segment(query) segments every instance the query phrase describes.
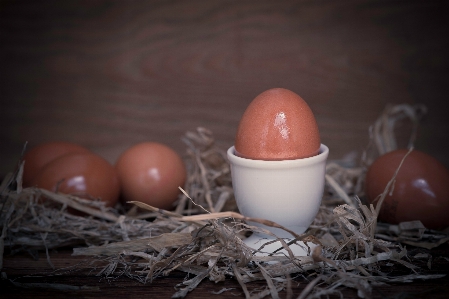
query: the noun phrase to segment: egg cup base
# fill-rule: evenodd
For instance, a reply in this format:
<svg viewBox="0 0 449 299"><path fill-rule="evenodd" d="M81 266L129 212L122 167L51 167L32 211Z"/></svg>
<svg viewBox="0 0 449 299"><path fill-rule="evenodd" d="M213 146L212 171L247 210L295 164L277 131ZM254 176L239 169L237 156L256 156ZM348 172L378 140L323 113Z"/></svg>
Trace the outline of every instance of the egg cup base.
<svg viewBox="0 0 449 299"><path fill-rule="evenodd" d="M268 255L277 256L289 256L288 251L284 248L280 241L271 242L275 240L275 238L270 236L262 235L255 233L242 241L249 247L257 251L263 244L270 243L263 247L260 251L255 252L254 256L270 256ZM317 245L309 242L308 241L307 245L301 241L297 241L293 244L289 245L290 250L292 251L293 255L297 257L310 255L309 252L309 247L311 253ZM294 239L282 238L287 244ZM272 254L275 251L277 253Z"/></svg>

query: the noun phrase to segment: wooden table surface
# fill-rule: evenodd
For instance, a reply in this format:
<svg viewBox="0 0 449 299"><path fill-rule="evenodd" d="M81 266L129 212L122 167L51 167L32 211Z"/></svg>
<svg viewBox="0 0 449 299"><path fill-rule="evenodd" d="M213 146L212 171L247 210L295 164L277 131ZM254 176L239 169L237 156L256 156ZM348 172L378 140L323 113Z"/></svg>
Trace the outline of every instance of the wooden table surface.
<svg viewBox="0 0 449 299"><path fill-rule="evenodd" d="M212 129L220 146L226 148L232 145L239 120L245 108L258 93L273 87L284 87L297 92L309 103L317 118L323 143L330 147L330 159L339 159L352 152L359 157L368 142L368 128L388 103L426 104L428 113L420 128L415 148L428 152L449 167L449 126L446 103L449 92L448 1L383 1L377 0L267 1L117 1L99 0L33 1L0 1L0 176L14 170L25 142L32 146L44 141L65 140L82 144L114 163L121 152L134 143L149 140L166 143L182 154L185 148L180 139L185 131L201 126ZM57 282L76 285L98 286L100 291L89 290L68 292L17 288L2 279L0 298L97 297L125 296L132 293L133 297L170 297L176 284L184 280L183 272L159 279L150 285L143 285L125 278L105 282L86 269L57 276L26 278L24 282ZM376 288L373 297L446 298L449 291L447 278ZM51 271L41 252L41 259L35 262L27 255L6 257L3 271L11 278ZM188 298L212 297L211 292L227 288L236 288L215 297L243 297L238 284L231 280L218 286L205 280ZM51 254L55 267L75 265L80 260L70 256L70 249ZM448 265L440 258L431 271L447 273ZM436 251L436 255L449 257L447 244ZM357 297L353 291L342 290L345 297ZM301 282L294 288L296 296L305 285Z"/></svg>
<svg viewBox="0 0 449 299"><path fill-rule="evenodd" d="M141 298L170 298L175 292L175 286L180 283L186 278L186 274L182 272L174 272L167 277L161 277L151 283L143 284L126 277L112 278L108 280L95 275L101 270L99 268L95 269L85 263L88 258L80 256L71 256L71 250L66 248L51 254L51 261L57 271L53 270L48 264L44 254L40 254L39 260L34 260L30 255L22 254L15 256L6 256L3 271L7 273L8 277L18 283L39 284L63 284L78 287L89 287L82 290L63 291L46 288L28 288L15 286L7 280L0 280L0 298L68 298L120 298L124 297ZM428 253L432 255L432 265L430 270L427 266L427 258L415 264L420 266L418 272L426 274L447 274L444 278L428 280L416 280L409 283L373 286L372 298L447 298L449 294L449 255L449 245L446 244L430 251L409 247L409 256L413 257L418 253ZM187 295L187 298L244 298L244 294L236 280L231 279L218 283L211 282L205 279L197 288ZM293 298L296 298L307 285L307 281L302 278L297 278L292 285ZM355 290L340 288L344 298L358 298ZM248 289L265 288L266 282L259 281L248 284ZM411 274L411 270L405 270L405 267L397 273L406 274ZM281 298L286 298L286 292L281 292ZM223 289L230 289L220 294Z"/></svg>

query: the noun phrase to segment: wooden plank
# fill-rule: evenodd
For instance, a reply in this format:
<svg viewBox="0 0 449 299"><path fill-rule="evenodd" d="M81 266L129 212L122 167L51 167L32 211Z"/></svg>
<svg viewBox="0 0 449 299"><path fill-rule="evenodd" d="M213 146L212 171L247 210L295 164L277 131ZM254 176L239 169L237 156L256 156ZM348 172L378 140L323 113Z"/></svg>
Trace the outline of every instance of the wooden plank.
<svg viewBox="0 0 449 299"><path fill-rule="evenodd" d="M167 1L70 1L3 1L0 7L0 63L1 67L0 94L0 154L2 158L0 173L4 174L14 169L25 141L29 141L29 147L48 140L69 140L86 146L113 162L124 149L135 143L146 140L164 142L183 154L185 148L180 139L184 132L202 125L214 131L220 145L224 148L231 146L239 119L249 102L263 90L278 86L291 89L305 98L315 112L321 131L322 141L331 148L330 159L338 159L353 151L360 155L368 141L368 128L387 103L425 103L430 110L420 132L416 147L428 152L449 166L447 133L449 129L445 107L446 96L449 90L447 69L449 65L447 31L449 21L444 12L448 10L445 2L408 1L398 2L372 0L314 1Z"/></svg>
<svg viewBox="0 0 449 299"><path fill-rule="evenodd" d="M55 270L50 267L42 252L40 260L33 260L28 254L21 254L14 256L6 256L3 272L7 274L8 278L18 283L29 284L60 284L81 287L85 289L65 291L46 288L27 288L14 286L9 280L0 279L1 298L30 298L71 297L93 298L128 297L138 298L146 296L155 296L159 298L170 298L175 292L175 286L181 283L188 276L182 272L174 272L167 277L161 277L150 283L144 284L123 276L107 279L96 276L102 268L94 268L86 261L85 257L71 255L71 249L63 249L51 254L51 261L54 266ZM425 281L417 280L410 283L373 286L373 298L383 298L397 296L413 296L421 298L446 298L449 291L449 277ZM244 298L243 292L236 281L228 278L226 281L218 283L211 282L206 279L193 291L186 298ZM426 269L427 260L423 260L422 264L418 270L422 273L440 273L449 274L449 262L444 259L449 257L449 248L447 244L430 252L433 257L432 270ZM296 277L292 285L294 298L298 296L309 282L302 277ZM356 292L350 289L340 288L344 298L358 298ZM249 290L265 287L264 282L249 283ZM426 251L419 249L411 249L409 252L411 256L419 252ZM410 274L405 268L396 273ZM220 294L216 294L225 289L230 289ZM284 298L286 293L281 294Z"/></svg>

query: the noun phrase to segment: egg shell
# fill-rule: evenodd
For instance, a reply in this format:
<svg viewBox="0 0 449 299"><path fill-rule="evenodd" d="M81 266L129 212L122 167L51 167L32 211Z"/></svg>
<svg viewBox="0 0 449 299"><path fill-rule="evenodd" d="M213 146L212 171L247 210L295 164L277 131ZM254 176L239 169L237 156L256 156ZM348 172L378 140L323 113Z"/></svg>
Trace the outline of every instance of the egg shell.
<svg viewBox="0 0 449 299"><path fill-rule="evenodd" d="M88 152L86 153L70 153L57 158L45 165L32 181L32 185L55 192L59 192L69 194L88 199L99 199L105 202L107 206L114 206L118 201L120 193L120 186L118 176L114 167L107 161L103 158L93 153Z"/></svg>
<svg viewBox="0 0 449 299"><path fill-rule="evenodd" d="M245 111L238 126L235 142L235 149L238 156L245 158L257 160L286 160L310 157L318 154L321 144L318 126L312 111L306 102L297 94L289 90L281 88L275 88L266 91L258 95L250 104Z"/></svg>
<svg viewBox="0 0 449 299"><path fill-rule="evenodd" d="M432 156L417 150L413 150L405 159L397 175L393 192L387 195L384 201L379 216L379 220L394 224L406 221L420 220L426 228L435 229L442 229L449 226L449 172L447 168ZM365 184L367 198L370 203L375 203L376 199L384 190L396 171L401 161L409 150L401 149L386 153L373 162L366 175L366 186Z"/></svg>
<svg viewBox="0 0 449 299"><path fill-rule="evenodd" d="M123 196L126 201L139 201L161 209L169 209L177 199L180 192L178 186L183 187L187 174L185 165L181 157L173 150L168 146L155 142L144 142L135 145L126 150L118 159L116 163L116 167L120 180Z"/></svg>
<svg viewBox="0 0 449 299"><path fill-rule="evenodd" d="M57 141L53 141L40 144L28 150L25 154L23 158L25 162L24 166L23 181L23 185L26 187L30 186L32 181L38 172L47 164L53 160L59 157L69 153L75 153L90 152L88 149L77 144L69 142Z"/></svg>

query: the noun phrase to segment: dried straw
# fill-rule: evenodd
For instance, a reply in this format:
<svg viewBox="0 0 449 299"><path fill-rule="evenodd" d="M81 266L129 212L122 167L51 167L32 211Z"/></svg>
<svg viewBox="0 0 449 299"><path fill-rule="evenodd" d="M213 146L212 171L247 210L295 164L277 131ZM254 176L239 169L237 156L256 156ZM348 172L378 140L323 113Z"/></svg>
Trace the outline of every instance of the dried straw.
<svg viewBox="0 0 449 299"><path fill-rule="evenodd" d="M392 282L409 282L415 279L434 279L443 275L422 275L409 256L403 244L431 248L449 241L448 233L427 230L419 221L392 225L377 222L377 216L384 197L394 182L394 176L375 207L362 203L364 173L374 157L395 148L394 123L408 117L415 125L410 139L413 144L417 121L425 108L421 106L388 106L370 130L372 141L363 156L361 166L353 161L331 161L327 164L325 193L319 213L310 228L301 236L269 220L249 218L238 213L233 195L230 170L225 151L215 146L213 134L205 128L198 128L196 132L187 132L183 139L187 146L188 179L173 211L166 211L134 201L135 207L125 212L123 207L107 208L99 201L92 201L36 188L22 188L21 177L23 165L13 174L8 175L0 185L1 207L0 269L2 265L4 247L12 252L23 251L46 250L49 263L48 249L73 245L75 255L93 256L102 268L97 275L107 277L124 275L144 283L149 283L176 270L196 275L177 286L172 298L183 298L205 278L217 282L232 278L238 282L246 298L280 297L278 293L285 289L288 298L292 297L292 275L299 275L310 281L298 298L317 298L334 294L340 295L341 286L355 289L360 297L369 299L374 285ZM308 256L294 257L286 241L279 239L288 253L284 256L259 256L242 241L248 234L263 229L246 224L247 220L286 230L296 239L319 245ZM383 271L383 267L391 264L411 269L412 275L392 276ZM252 291L247 283L255 280L266 281L266 288ZM76 216L67 212L68 207L81 211L89 216ZM50 199L41 202L40 197ZM375 143L377 152L372 151Z"/></svg>

